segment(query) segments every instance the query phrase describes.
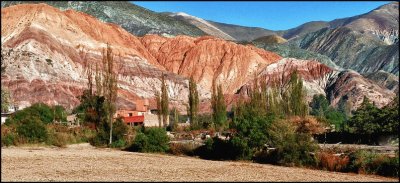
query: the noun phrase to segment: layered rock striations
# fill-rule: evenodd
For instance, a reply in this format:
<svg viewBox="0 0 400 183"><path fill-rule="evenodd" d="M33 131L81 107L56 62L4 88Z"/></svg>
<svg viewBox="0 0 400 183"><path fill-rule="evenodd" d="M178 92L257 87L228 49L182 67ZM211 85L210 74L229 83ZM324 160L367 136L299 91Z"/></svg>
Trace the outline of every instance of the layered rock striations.
<svg viewBox="0 0 400 183"><path fill-rule="evenodd" d="M320 63L313 61L283 58L277 54L257 48L251 45L243 45L210 36L197 37L181 36L170 38L157 35L148 35L141 37L134 36L118 25L102 22L92 16L72 10L63 11L45 4L27 4L7 7L1 9L1 39L2 43L1 60L6 67L6 71L2 74L1 86L11 91L14 101L25 103L45 102L51 105L59 104L70 109L80 103L78 97L86 87L87 81L86 72L90 66L101 65L102 53L107 43L113 48L114 57L118 74L118 107L124 107L131 106L134 100L140 98L154 99L154 93L160 90L161 83L160 79L162 74L166 75L171 106L177 106L181 112L186 111L185 105L188 99L188 78L192 76L198 84L202 110L209 110L209 99L211 95L212 83L221 84L227 97L226 103L231 103L235 98L234 94L248 86L256 76L270 79L267 81L285 82L294 70L298 70L303 79L310 96L318 93L327 94L334 105L345 95L353 99L356 107L363 96L367 96L380 107L394 96L393 92L376 85L355 72L334 70ZM155 107L155 100L150 100L151 105Z"/></svg>

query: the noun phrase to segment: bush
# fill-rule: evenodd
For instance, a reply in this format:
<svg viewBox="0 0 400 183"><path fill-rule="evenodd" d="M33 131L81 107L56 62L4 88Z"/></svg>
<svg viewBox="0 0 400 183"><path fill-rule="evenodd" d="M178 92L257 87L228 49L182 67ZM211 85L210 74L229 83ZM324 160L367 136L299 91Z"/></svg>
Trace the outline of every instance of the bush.
<svg viewBox="0 0 400 183"><path fill-rule="evenodd" d="M15 112L9 119L6 123L6 125L14 124L18 124L19 123L23 120L29 118L27 119L34 117L38 118L41 123L47 124L52 123L54 118L54 112L57 111L56 117L60 119L65 119L66 121L66 117L60 117L63 112L65 113L62 107L58 106L53 109L47 105L42 103L36 103L38 104L33 104L33 105L22 110Z"/></svg>
<svg viewBox="0 0 400 183"><path fill-rule="evenodd" d="M8 134L4 136L2 136L1 140L2 144L0 145L5 146L16 145L15 143L16 139L15 134Z"/></svg>
<svg viewBox="0 0 400 183"><path fill-rule="evenodd" d="M112 142L111 147L114 148L122 148L126 146L126 141L123 139L119 139L116 141Z"/></svg>
<svg viewBox="0 0 400 183"><path fill-rule="evenodd" d="M337 172L345 171L348 166L350 162L350 160L349 156L344 155L340 156L335 156L334 154L326 152L322 152L317 154L318 163L318 167L325 170L332 171L339 171Z"/></svg>
<svg viewBox="0 0 400 183"><path fill-rule="evenodd" d="M90 144L94 146L100 147L104 147L108 145L109 141L109 132L105 131L102 129L100 129L95 135L92 139L89 140Z"/></svg>
<svg viewBox="0 0 400 183"><path fill-rule="evenodd" d="M148 144L147 151L150 152L164 152L168 150L169 148L169 144L168 146L169 141L169 137L167 136L166 131L162 128L150 128L145 130L145 133L148 138Z"/></svg>
<svg viewBox="0 0 400 183"><path fill-rule="evenodd" d="M304 133L296 133L296 126L288 120L281 120L277 121L274 121L271 126L268 130L269 138L269 145L275 148L274 150L268 151L264 149L260 152L258 152L255 158L257 161L262 162L291 166L297 165L298 166L315 166L317 162L316 157L311 154L311 153L315 152L318 148L317 144L312 140L310 134Z"/></svg>
<svg viewBox="0 0 400 183"><path fill-rule="evenodd" d="M169 150L169 144L168 146L169 141L169 137L168 137L164 128L149 128L144 130L144 133L140 132L137 134L133 143L133 144L127 149L131 151L146 152L165 152Z"/></svg>
<svg viewBox="0 0 400 183"><path fill-rule="evenodd" d="M20 124L19 123L16 129L18 134L18 135L24 138L29 142L34 142L32 143L38 142L42 142L46 141L47 137L47 131L46 127L40 120L40 119L34 116L30 117L32 118L26 118L22 120Z"/></svg>
<svg viewBox="0 0 400 183"><path fill-rule="evenodd" d="M140 132L136 135L136 136L133 143L132 144L127 150L137 152L146 152L148 145L148 139L146 135L144 133Z"/></svg>
<svg viewBox="0 0 400 183"><path fill-rule="evenodd" d="M1 146L4 146L17 145L17 136L15 128L11 126L1 125Z"/></svg>
<svg viewBox="0 0 400 183"><path fill-rule="evenodd" d="M109 124L106 122L102 122L97 133L94 138L90 139L90 143L95 146L105 146L109 144L110 133L109 135L110 128ZM113 123L112 134L112 139L113 143L118 141L120 146L122 141L126 142L127 141L123 138L128 132L128 126L123 122L121 118L119 118ZM112 143L111 146L113 146Z"/></svg>
<svg viewBox="0 0 400 183"><path fill-rule="evenodd" d="M231 160L246 159L250 159L251 157L251 151L247 144L247 141L237 137L233 137L232 139L228 140L224 140L217 138L219 137L215 137L206 140L204 145L199 147L194 150L194 154L200 157L205 159L222 160Z"/></svg>
<svg viewBox="0 0 400 183"><path fill-rule="evenodd" d="M359 173L374 174L389 176L398 177L399 167L399 160L398 153L397 151L396 157L389 157L385 155L375 153L364 150L359 150L355 152L350 154L350 156L351 162L349 166L349 170L355 172Z"/></svg>
<svg viewBox="0 0 400 183"><path fill-rule="evenodd" d="M193 156L194 154L195 147L191 144L172 143L171 142L168 153L175 155L182 155Z"/></svg>
<svg viewBox="0 0 400 183"><path fill-rule="evenodd" d="M54 145L60 147L65 147L67 144L69 140L69 134L65 133L55 133L54 135L49 142L50 145Z"/></svg>

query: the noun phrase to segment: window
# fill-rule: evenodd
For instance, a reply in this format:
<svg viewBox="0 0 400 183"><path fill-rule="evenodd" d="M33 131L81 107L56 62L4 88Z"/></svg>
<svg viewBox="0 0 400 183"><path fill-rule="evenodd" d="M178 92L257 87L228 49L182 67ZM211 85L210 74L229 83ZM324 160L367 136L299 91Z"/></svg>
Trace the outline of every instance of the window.
<svg viewBox="0 0 400 183"><path fill-rule="evenodd" d="M130 117L134 115L131 113L128 114L129 118Z"/></svg>

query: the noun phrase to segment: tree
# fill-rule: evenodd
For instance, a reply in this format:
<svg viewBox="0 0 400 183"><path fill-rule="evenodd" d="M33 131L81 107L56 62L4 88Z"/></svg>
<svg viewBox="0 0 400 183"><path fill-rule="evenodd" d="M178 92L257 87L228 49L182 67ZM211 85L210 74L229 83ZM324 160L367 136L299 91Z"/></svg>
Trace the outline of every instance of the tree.
<svg viewBox="0 0 400 183"><path fill-rule="evenodd" d="M1 88L1 111L4 112L8 112L8 110L10 103L10 92L9 94L8 90Z"/></svg>
<svg viewBox="0 0 400 183"><path fill-rule="evenodd" d="M368 134L370 135L374 133L378 132L379 128L380 128L380 124L376 122L379 113L379 109L371 103L369 99L365 96L364 97L363 101L361 105L354 113L352 117L349 121L348 124L350 128L350 132L362 134Z"/></svg>
<svg viewBox="0 0 400 183"><path fill-rule="evenodd" d="M157 90L155 93L156 98L157 110L157 115L159 123L159 127L162 127L162 121L161 117L162 117L161 100L161 96L159 92Z"/></svg>
<svg viewBox="0 0 400 183"><path fill-rule="evenodd" d="M249 92L250 99L248 101L244 101L243 97L241 95L235 106L233 117L233 123L229 126L237 132L233 138L231 142L234 148L236 159L248 159L257 151L263 148L266 143L268 139L267 130L271 122L275 119L275 115L268 111L269 107L273 106L267 103L273 103L271 95L267 95L266 87L265 83L261 82L261 88L258 87L258 81L255 77L253 87ZM261 81L265 81L264 79Z"/></svg>
<svg viewBox="0 0 400 183"><path fill-rule="evenodd" d="M338 111L344 114L346 119L347 120L348 120L350 116L351 118L351 111L352 105L350 101L350 98L347 96L345 96L341 98L338 103Z"/></svg>
<svg viewBox="0 0 400 183"><path fill-rule="evenodd" d="M102 62L103 66L102 81L102 89L103 95L105 98L105 108L108 114L108 119L110 126L110 130L109 143L111 146L112 142L112 136L113 116L116 110L115 104L117 96L117 76L114 70L114 56L111 48L108 43L107 45L107 49L103 50L103 57Z"/></svg>
<svg viewBox="0 0 400 183"><path fill-rule="evenodd" d="M168 95L167 86L165 82L165 78L163 73L162 75L162 79L161 92L161 111L164 128L166 126L168 122L169 110L169 100Z"/></svg>
<svg viewBox="0 0 400 183"><path fill-rule="evenodd" d="M320 117L324 117L325 113L327 110L329 106L329 102L324 95L320 94L318 95L314 95L312 100L310 104L311 110L311 115L312 115Z"/></svg>
<svg viewBox="0 0 400 183"><path fill-rule="evenodd" d="M179 112L175 106L172 111L173 123L171 126L171 129L174 130L177 128L179 121Z"/></svg>
<svg viewBox="0 0 400 183"><path fill-rule="evenodd" d="M288 91L289 95L288 99L289 105L289 115L295 115L304 117L304 116L308 114L308 109L305 98L306 96L305 92L303 89L303 84L302 80L298 77L297 71L295 71L291 76L289 84L289 89Z"/></svg>
<svg viewBox="0 0 400 183"><path fill-rule="evenodd" d="M226 107L224 97L222 90L222 86L220 85L219 84L217 89L216 91L215 84L213 81L213 86L212 101L213 119L213 120L215 127L224 127L227 120L226 111Z"/></svg>
<svg viewBox="0 0 400 183"><path fill-rule="evenodd" d="M197 90L197 86L193 79L193 77L191 77L189 81L189 111L188 116L189 114L190 121L192 124L196 124L197 126L198 121L197 117L198 111L199 99L199 95Z"/></svg>

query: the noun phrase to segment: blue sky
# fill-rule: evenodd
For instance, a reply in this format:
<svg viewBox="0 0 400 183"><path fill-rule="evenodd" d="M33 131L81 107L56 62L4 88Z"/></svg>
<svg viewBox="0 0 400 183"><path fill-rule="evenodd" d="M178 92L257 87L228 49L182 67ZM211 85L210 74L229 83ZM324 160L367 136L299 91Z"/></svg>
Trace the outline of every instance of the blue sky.
<svg viewBox="0 0 400 183"><path fill-rule="evenodd" d="M388 1L342 2L329 1L321 2L265 2L255 1L251 2L225 1L214 2L210 1L194 1L190 2L174 1L134 1L133 3L156 12L184 12L188 14L208 20L225 23L254 27L260 27L271 30L283 30L290 29L310 21L330 21L335 19L348 17L366 13L384 4L391 3Z"/></svg>

